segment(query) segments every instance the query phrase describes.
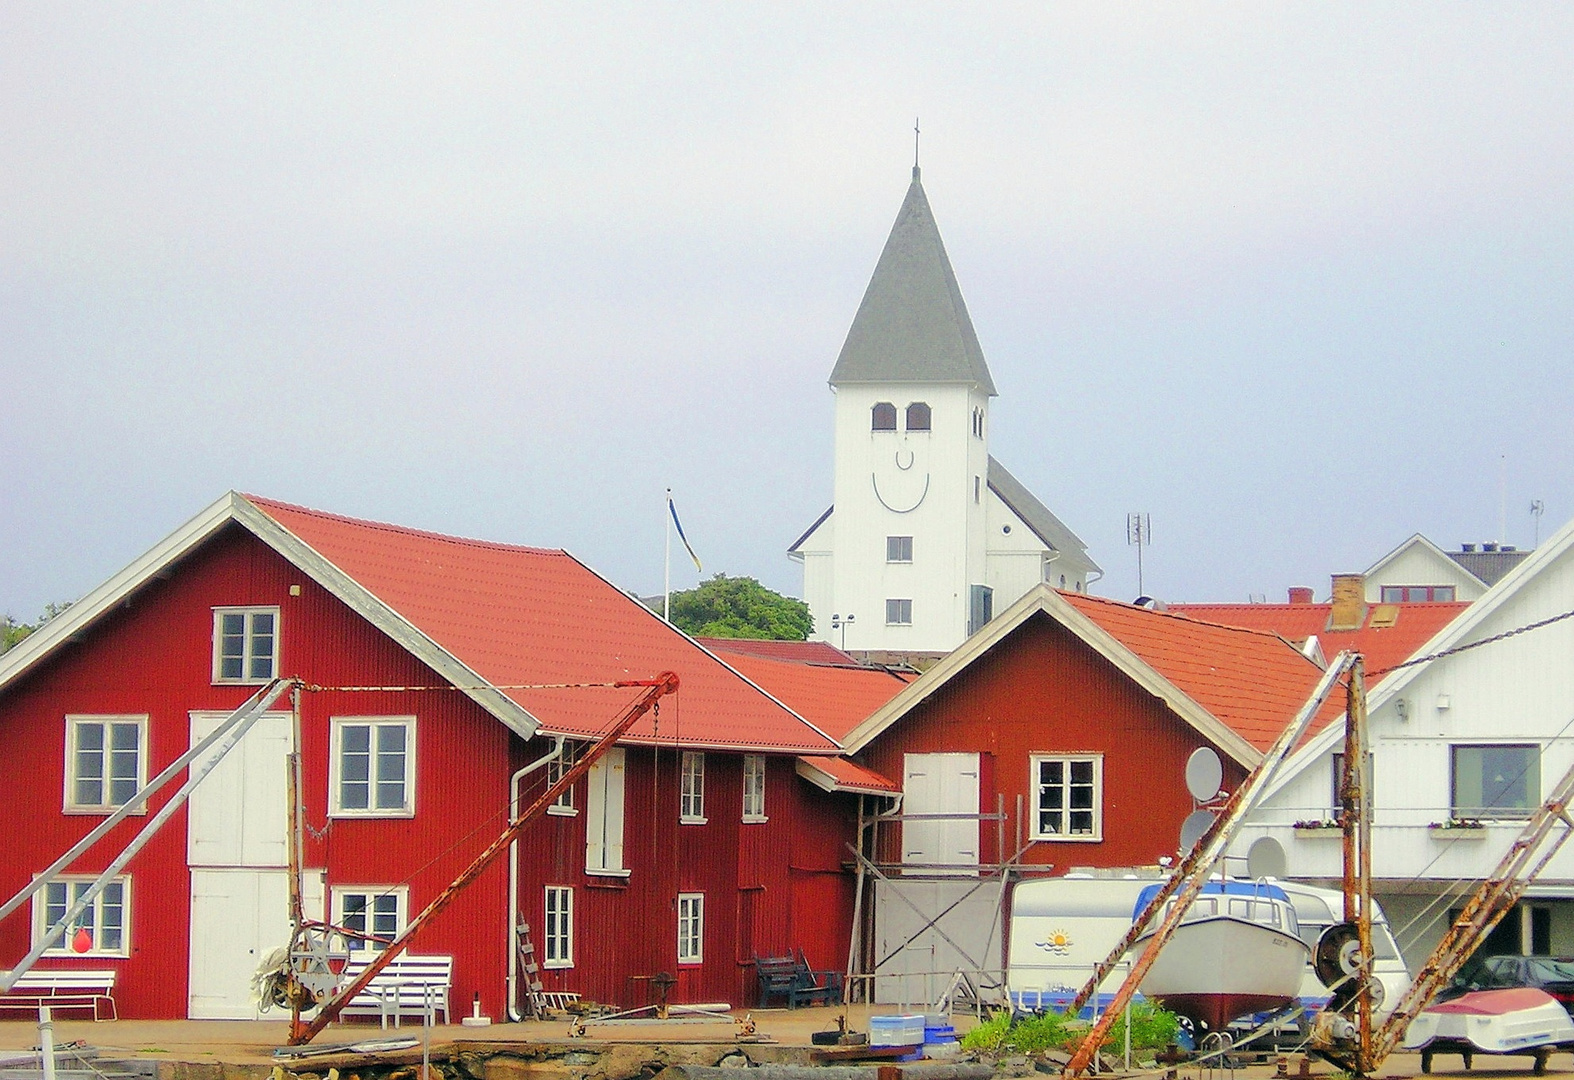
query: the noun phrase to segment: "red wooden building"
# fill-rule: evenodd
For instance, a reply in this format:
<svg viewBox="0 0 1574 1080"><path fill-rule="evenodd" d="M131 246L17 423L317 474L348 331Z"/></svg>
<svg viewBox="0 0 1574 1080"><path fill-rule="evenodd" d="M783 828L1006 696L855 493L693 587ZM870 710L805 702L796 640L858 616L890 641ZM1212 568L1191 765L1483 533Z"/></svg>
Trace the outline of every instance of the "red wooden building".
<svg viewBox="0 0 1574 1080"><path fill-rule="evenodd" d="M599 683L675 670L682 684L528 834L511 861L499 861L411 943L411 952L454 956L453 1002L463 1011L475 993L494 1018L510 1009L512 925L528 921L547 986L626 1006L646 1003L656 972L676 972L675 1001L752 1001L752 957L802 948L822 967L846 955L850 921L841 847L853 797L804 782L798 761L838 752L834 740L564 552L486 543L354 520L231 493L0 659L0 772L14 808L0 824L0 894L12 894L274 675L305 679L301 708L308 906L341 924L395 934L506 824L512 798L525 806L562 768L560 760L519 776L563 738L569 753L605 728L635 692L603 688L539 689L540 684ZM289 711L266 715L97 902L40 965L114 969L123 1017L251 1017L248 979L264 954L288 938L284 758L294 739ZM147 819L135 814L0 927L0 968L20 960L83 881L102 869Z"/></svg>

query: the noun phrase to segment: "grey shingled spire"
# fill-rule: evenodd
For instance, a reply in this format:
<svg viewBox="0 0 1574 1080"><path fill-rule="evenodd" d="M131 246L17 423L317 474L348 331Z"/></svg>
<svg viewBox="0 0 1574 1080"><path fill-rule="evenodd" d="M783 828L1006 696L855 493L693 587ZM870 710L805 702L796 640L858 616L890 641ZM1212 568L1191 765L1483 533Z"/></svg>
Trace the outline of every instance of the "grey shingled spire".
<svg viewBox="0 0 1574 1080"><path fill-rule="evenodd" d="M911 184L828 382L833 386L857 383L915 382L976 384L991 397L996 391L915 165Z"/></svg>

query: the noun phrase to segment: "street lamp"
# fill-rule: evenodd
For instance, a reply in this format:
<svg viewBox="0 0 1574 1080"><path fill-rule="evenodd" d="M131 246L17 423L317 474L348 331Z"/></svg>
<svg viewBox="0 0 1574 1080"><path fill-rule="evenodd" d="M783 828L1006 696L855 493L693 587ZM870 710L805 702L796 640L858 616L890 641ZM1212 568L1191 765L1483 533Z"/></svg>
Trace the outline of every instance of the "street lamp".
<svg viewBox="0 0 1574 1080"><path fill-rule="evenodd" d="M841 630L841 648L845 653L847 627L855 621L855 616L850 614L845 617L838 614L833 614L831 625L832 630Z"/></svg>

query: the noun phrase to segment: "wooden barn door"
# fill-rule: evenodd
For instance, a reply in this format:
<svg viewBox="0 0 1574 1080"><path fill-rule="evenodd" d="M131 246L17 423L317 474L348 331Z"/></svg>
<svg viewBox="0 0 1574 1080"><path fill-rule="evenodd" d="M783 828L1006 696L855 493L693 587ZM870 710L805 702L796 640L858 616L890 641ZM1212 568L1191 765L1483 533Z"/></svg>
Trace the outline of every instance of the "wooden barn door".
<svg viewBox="0 0 1574 1080"><path fill-rule="evenodd" d="M287 756L292 744L290 715L270 712L259 719L239 745L232 749L193 791L188 808L187 856L191 885L188 1016L194 1019L252 1019L259 1015L251 999L251 977L269 951L288 944ZM222 713L191 713L191 741L194 746L228 716Z"/></svg>
<svg viewBox="0 0 1574 1080"><path fill-rule="evenodd" d="M949 814L974 815L979 814L979 755L975 753L904 754L904 795L902 809L903 815ZM902 825L903 863L932 867L928 872L974 872L979 862L979 821L973 820L904 821ZM943 868L957 866L956 871Z"/></svg>

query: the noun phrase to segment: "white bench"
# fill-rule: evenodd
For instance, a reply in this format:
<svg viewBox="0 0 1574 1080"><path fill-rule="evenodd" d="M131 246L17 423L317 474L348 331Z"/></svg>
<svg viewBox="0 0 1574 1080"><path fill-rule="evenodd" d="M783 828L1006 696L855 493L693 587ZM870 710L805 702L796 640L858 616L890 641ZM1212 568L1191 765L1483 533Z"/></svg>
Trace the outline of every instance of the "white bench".
<svg viewBox="0 0 1574 1080"><path fill-rule="evenodd" d="M378 1016L385 1030L391 1016L397 1028L403 1015L422 1017L435 1024L436 1014L442 1014L444 1024L450 1022L449 995L452 979L453 958L449 956L422 956L403 954L396 957L341 1009L339 1016ZM354 958L347 963L343 975L346 985L369 966L371 959Z"/></svg>
<svg viewBox="0 0 1574 1080"><path fill-rule="evenodd" d="M116 975L113 970L87 970L33 969L24 973L9 991L0 996L0 1009L24 1009L35 1012L39 1007L48 1006L53 1010L66 1009L92 1009L94 1021L106 1019L100 1015L101 1006L107 1006L108 1019L118 1018L112 993Z"/></svg>

